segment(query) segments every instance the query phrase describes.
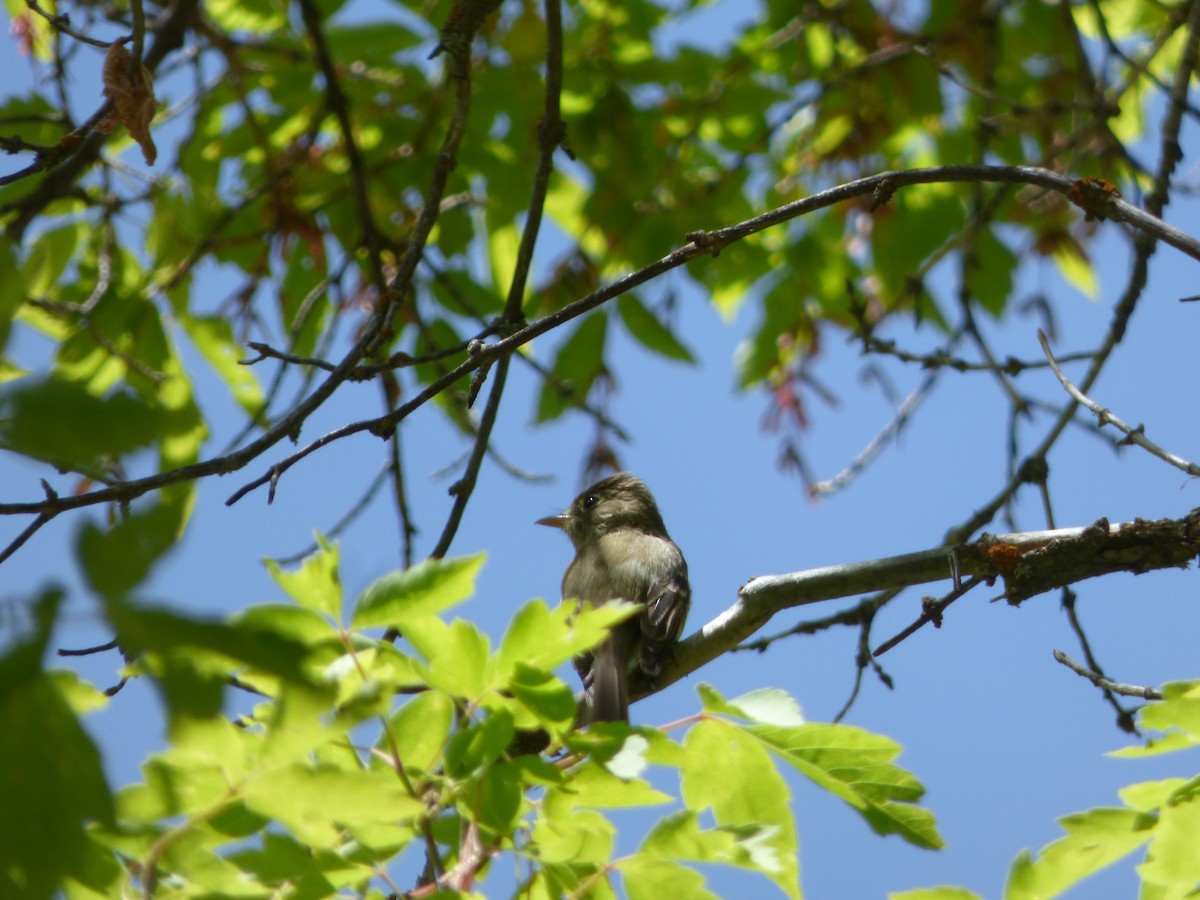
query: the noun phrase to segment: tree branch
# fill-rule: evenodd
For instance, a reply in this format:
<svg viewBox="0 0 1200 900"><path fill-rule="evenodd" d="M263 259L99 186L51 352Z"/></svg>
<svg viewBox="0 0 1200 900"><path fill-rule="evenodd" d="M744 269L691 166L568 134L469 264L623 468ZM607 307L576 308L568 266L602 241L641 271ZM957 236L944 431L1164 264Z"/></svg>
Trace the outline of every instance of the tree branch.
<svg viewBox="0 0 1200 900"><path fill-rule="evenodd" d="M1008 604L1017 606L1027 598L1079 581L1120 571L1139 573L1164 568L1185 568L1200 551L1200 508L1179 519L1141 520L1113 525L1102 519L1088 527L984 536L975 541L952 548L939 548L882 559L753 578L740 589L737 602L676 647L661 676L655 682L636 672L632 680L631 697L640 698L667 687L743 642L780 612L808 604L865 593L951 579L953 574L1003 581Z"/></svg>
<svg viewBox="0 0 1200 900"><path fill-rule="evenodd" d="M1055 649L1053 655L1055 660L1104 690L1124 696L1131 696L1149 700L1163 700L1162 692L1152 687L1115 682L1086 667L1075 661L1063 651Z"/></svg>
<svg viewBox="0 0 1200 900"><path fill-rule="evenodd" d="M838 186L714 232L693 232L684 246L483 348L385 416L342 426L272 466L268 472L238 490L226 503L233 503L257 487L276 481L291 466L326 443L364 431L387 437L397 425L425 403L482 366L487 366L536 338L634 288L702 256L718 253L723 246L797 217L862 196L873 195L882 203L901 187L918 184L979 181L1029 184L1065 194L1079 194L1078 182L1046 170L1027 167L949 166L880 173ZM388 303L382 301L372 325L332 373L314 392L255 442L231 453L90 492L34 501L0 504L0 515L56 513L113 501L128 501L169 485L241 469L284 438L294 436L311 413L322 404L359 361L365 351L364 344L374 340L386 317L381 313ZM408 285L426 237L436 218L436 211L464 126L460 107L445 138L427 201L389 294ZM1200 243L1114 196L1106 194L1089 206L1093 214L1102 207L1113 219L1126 222L1146 235L1164 240L1200 261ZM469 91L460 91L460 103L467 103Z"/></svg>
<svg viewBox="0 0 1200 900"><path fill-rule="evenodd" d="M280 476L294 464L326 444L364 431L384 437L419 407L462 378L508 354L537 337L661 275L706 254L718 255L723 247L791 219L869 194L881 205L900 187L918 184L976 182L1024 183L1063 193L1093 216L1102 216L1129 223L1143 233L1164 240L1200 261L1200 242L1086 180L1073 180L1047 170L1028 167L966 166L935 167L882 173L843 184L736 224L711 231L698 231L686 235L690 243L487 346L429 385L408 402L385 416L346 425L333 431L272 466L267 472L240 488L226 501L229 506L257 487L276 484Z"/></svg>

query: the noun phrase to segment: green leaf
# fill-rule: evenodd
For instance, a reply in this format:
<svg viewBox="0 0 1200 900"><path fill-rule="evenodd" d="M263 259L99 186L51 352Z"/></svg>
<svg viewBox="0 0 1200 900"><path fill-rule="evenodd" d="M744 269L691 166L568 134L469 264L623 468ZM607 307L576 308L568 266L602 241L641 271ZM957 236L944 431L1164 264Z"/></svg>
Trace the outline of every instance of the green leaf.
<svg viewBox="0 0 1200 900"><path fill-rule="evenodd" d="M129 593L148 576L152 568L169 550L173 549L181 534L190 504L155 502L124 515L111 528L103 529L91 521L85 521L77 534L76 551L90 588L106 598L119 598Z"/></svg>
<svg viewBox="0 0 1200 900"><path fill-rule="evenodd" d="M228 320L219 316L205 316L197 317L188 315L181 318L184 328L195 345L229 389L237 404L254 418L264 410L264 395L252 366L239 364L238 360L245 355L234 337L232 326Z"/></svg>
<svg viewBox="0 0 1200 900"><path fill-rule="evenodd" d="M1097 298L1098 288L1096 274L1091 262L1084 255L1081 249L1073 245L1067 245L1055 250L1053 257L1063 278L1091 300Z"/></svg>
<svg viewBox="0 0 1200 900"><path fill-rule="evenodd" d="M276 604L261 604L249 607L231 617L230 622L236 626L276 633L310 647L321 645L335 646L338 656L344 651L344 645L328 619L315 611L294 605L280 603Z"/></svg>
<svg viewBox="0 0 1200 900"><path fill-rule="evenodd" d="M1139 711L1139 720L1144 727L1164 732L1174 729L1180 729L1193 738L1200 739L1200 680L1189 682L1172 682L1162 686L1163 699L1146 705Z"/></svg>
<svg viewBox="0 0 1200 900"><path fill-rule="evenodd" d="M544 600L534 599L521 608L513 618L497 652L497 663L501 677L511 677L518 667L527 665L549 671L597 645L607 637L612 627L639 613L641 607L635 604L611 603L599 607L578 609L575 602L561 603L553 610L547 608Z"/></svg>
<svg viewBox="0 0 1200 900"><path fill-rule="evenodd" d="M604 368L603 360L607 320L604 310L600 309L587 314L576 329L570 334L558 349L552 369L552 377L546 380L542 386L534 422L542 423L556 418L572 405L572 401L579 402L585 399Z"/></svg>
<svg viewBox="0 0 1200 900"><path fill-rule="evenodd" d="M690 810L683 810L658 821L639 850L643 856L661 856L707 864L715 863L732 865L748 870L766 874L773 866L774 854L764 844L772 835L772 829L756 826L729 826L712 829L701 829L696 813Z"/></svg>
<svg viewBox="0 0 1200 900"><path fill-rule="evenodd" d="M1190 749L1200 743L1200 739L1184 731L1171 731L1159 738L1149 738L1142 746L1132 746L1111 751L1107 755L1117 758L1134 758L1160 755L1186 749Z"/></svg>
<svg viewBox="0 0 1200 900"><path fill-rule="evenodd" d="M577 706L573 692L562 680L540 668L518 664L508 684L508 689L514 697L536 716L539 723L544 727L560 730L569 728L573 722L577 711Z"/></svg>
<svg viewBox="0 0 1200 900"><path fill-rule="evenodd" d="M82 858L79 865L62 884L60 888L66 900L101 900L101 898L120 897L125 873L117 858L108 848L100 846L93 835L89 833Z"/></svg>
<svg viewBox="0 0 1200 900"><path fill-rule="evenodd" d="M921 888L897 892L889 892L887 900L983 900L977 894L962 887L952 886L938 886L929 888Z"/></svg>
<svg viewBox="0 0 1200 900"><path fill-rule="evenodd" d="M450 735L455 715L454 703L449 696L439 691L431 690L418 695L402 706L389 721L389 733L391 740L395 742L396 753L407 771L432 772L439 766L446 741ZM386 735L381 737L379 747L385 752L391 752Z"/></svg>
<svg viewBox="0 0 1200 900"><path fill-rule="evenodd" d="M429 684L454 696L475 701L491 686L488 638L472 623L456 619L450 626L433 617L421 621L411 620L401 633L429 663L428 680Z"/></svg>
<svg viewBox="0 0 1200 900"><path fill-rule="evenodd" d="M571 780L561 788L548 793L545 803L557 813L573 812L587 808L600 808L611 809L661 805L674 801L672 797L655 789L646 780L635 778L622 778L610 771L606 766L593 761L579 770Z"/></svg>
<svg viewBox="0 0 1200 900"><path fill-rule="evenodd" d="M1138 870L1142 880L1163 889L1164 895L1182 897L1195 896L1200 879L1200 855L1196 852L1200 844L1200 798L1194 795L1187 801L1166 806L1160 812L1144 862Z"/></svg>
<svg viewBox="0 0 1200 900"><path fill-rule="evenodd" d="M630 900L657 900L668 897L672 900L717 900L718 896L706 889L704 876L671 860L639 854L621 860L619 865L626 894Z"/></svg>
<svg viewBox="0 0 1200 900"><path fill-rule="evenodd" d="M339 556L337 545L331 544L321 535L317 533L318 550L304 559L299 568L291 571L283 571L276 561L269 559L263 560L266 567L277 584L303 608L329 616L333 621L340 621L342 605L342 588L338 572Z"/></svg>
<svg viewBox="0 0 1200 900"><path fill-rule="evenodd" d="M1044 847L1036 860L1025 850L1015 860L1010 870L1004 896L1006 900L1040 900L1059 895L1086 877L1108 866L1132 852L1152 837L1153 818L1129 809L1099 808L1058 819L1067 835ZM1190 849L1195 847L1195 835Z"/></svg>
<svg viewBox="0 0 1200 900"><path fill-rule="evenodd" d="M221 29L233 32L239 31L262 34L278 30L286 26L286 16L283 10L267 0L211 0L208 6L207 13Z"/></svg>
<svg viewBox="0 0 1200 900"><path fill-rule="evenodd" d="M502 710L487 715L481 722L472 724L453 735L447 746L445 755L447 775L457 778L463 778L477 773L497 760L507 749L515 733L511 716Z"/></svg>
<svg viewBox="0 0 1200 900"><path fill-rule="evenodd" d="M992 228L985 228L976 235L971 263L967 269L967 283L971 294L981 306L996 318L1003 313L1013 289L1013 276L1017 266L1017 258L1007 246L999 240Z"/></svg>
<svg viewBox="0 0 1200 900"><path fill-rule="evenodd" d="M727 701L709 685L701 684L697 689L705 709L710 712L739 716L750 721L771 725L794 726L805 724L797 702L784 691L772 688L755 690L732 700Z"/></svg>
<svg viewBox="0 0 1200 900"><path fill-rule="evenodd" d="M508 222L492 228L488 237L488 253L494 290L499 294L507 295L508 287L512 279L520 240L520 235L514 222Z"/></svg>
<svg viewBox="0 0 1200 900"><path fill-rule="evenodd" d="M908 186L894 195L886 207L876 211L873 221L872 249L875 268L883 283L886 302L891 306L909 294L911 279L917 276L928 257L960 234L964 224L963 204L956 188L942 184Z"/></svg>
<svg viewBox="0 0 1200 900"><path fill-rule="evenodd" d="M21 281L17 271L17 264L13 246L7 243L0 246L0 356L4 354L13 320L24 299Z"/></svg>
<svg viewBox="0 0 1200 900"><path fill-rule="evenodd" d="M800 898L797 840L791 813L788 788L763 745L752 735L729 723L714 719L700 722L689 731L684 741L686 754L681 769L683 800L695 814L709 808L719 826L749 826L760 829L760 841L754 851L754 865L789 897Z"/></svg>
<svg viewBox="0 0 1200 900"><path fill-rule="evenodd" d="M109 603L107 612L123 650L131 655L149 652L165 654L178 650L185 651L200 649L263 670L283 679L313 688L324 688L307 669L309 650L305 645L283 634L262 626L261 622L243 621L232 624L206 619L183 616L167 609L121 603Z"/></svg>
<svg viewBox="0 0 1200 900"><path fill-rule="evenodd" d="M261 848L247 849L229 855L229 859L257 883L285 887L296 897L321 897L335 894L338 888L326 875L330 872L354 872L358 867L340 854L326 851L314 851L287 835L265 832L261 836Z"/></svg>
<svg viewBox="0 0 1200 900"><path fill-rule="evenodd" d="M94 395L80 384L55 378L27 378L5 384L0 391L0 447L71 470L100 476L114 458L149 446L160 436L164 421L162 412L128 391L116 391L104 397Z"/></svg>
<svg viewBox="0 0 1200 900"><path fill-rule="evenodd" d="M648 766L647 752L649 748L649 742L640 734L634 733L624 737L621 746L617 752L602 759L604 767L607 771L624 781L630 781L643 773ZM623 727L620 725L610 725L616 728Z"/></svg>
<svg viewBox="0 0 1200 900"><path fill-rule="evenodd" d="M356 599L352 622L354 628L389 625L403 629L406 622L435 614L472 596L475 589L475 578L486 557L483 553L451 560L430 559L408 569L391 573L374 582Z"/></svg>
<svg viewBox="0 0 1200 900"><path fill-rule="evenodd" d="M41 670L41 662L61 598L59 591L44 593L35 606L36 634L9 645L7 654L0 658L0 729L3 763L0 767L0 808L9 812L0 817L0 895L16 900L50 897L63 875L82 872L92 850L84 832L89 822L109 823L113 818L113 805L97 750L54 681Z"/></svg>
<svg viewBox="0 0 1200 900"><path fill-rule="evenodd" d="M102 709L108 705L110 698L94 685L80 678L77 673L67 670L53 670L46 673L48 677L76 715L81 715L96 709Z"/></svg>
<svg viewBox="0 0 1200 900"><path fill-rule="evenodd" d="M890 739L850 726L827 724L807 724L793 727L754 725L745 729L773 751L820 786L842 799L858 812L876 832L882 835L897 834L913 845L932 849L943 846L932 812L914 805L924 793L924 788L911 774L891 764L901 747Z"/></svg>
<svg viewBox="0 0 1200 900"><path fill-rule="evenodd" d="M631 336L648 349L668 358L694 364L695 360L693 355L658 318L649 311L634 294L623 294L618 300L618 310L624 324Z"/></svg>
<svg viewBox="0 0 1200 900"><path fill-rule="evenodd" d="M797 705L780 690L755 691L729 702L707 684L698 689L707 711L732 714L763 723L746 727L746 732L761 740L765 745L820 786L847 802L880 834L898 834L914 845L930 848L943 846L932 813L914 805L925 791L911 774L890 763L899 754L900 746L889 739L851 726L819 724L786 724L802 722Z"/></svg>
<svg viewBox="0 0 1200 900"><path fill-rule="evenodd" d="M83 223L73 222L38 234L21 268L26 290L31 297L43 298L57 288L64 272L75 254L77 243L83 232Z"/></svg>
<svg viewBox="0 0 1200 900"><path fill-rule="evenodd" d="M510 835L521 813L523 794L519 768L510 762L502 761L487 770L475 785L472 808L475 821L494 835L502 838Z"/></svg>
<svg viewBox="0 0 1200 900"><path fill-rule="evenodd" d="M343 769L327 765L310 766L297 764L262 773L246 783L243 794L248 808L281 823L301 840L316 847L333 848L343 839L336 825L379 822L390 823L413 821L425 812L424 803L406 793L395 773L385 768L367 771Z"/></svg>
<svg viewBox="0 0 1200 900"><path fill-rule="evenodd" d="M556 864L568 864L572 867L587 863L598 864L606 863L611 855L616 832L614 826L598 812L585 809L567 813L560 810L543 808L542 813L536 821L533 830L531 848L536 848L536 859L548 868ZM552 870L547 873L551 878L565 878L570 870L556 873ZM555 892L548 896L561 897L561 893ZM575 883L576 879L568 879L568 883Z"/></svg>

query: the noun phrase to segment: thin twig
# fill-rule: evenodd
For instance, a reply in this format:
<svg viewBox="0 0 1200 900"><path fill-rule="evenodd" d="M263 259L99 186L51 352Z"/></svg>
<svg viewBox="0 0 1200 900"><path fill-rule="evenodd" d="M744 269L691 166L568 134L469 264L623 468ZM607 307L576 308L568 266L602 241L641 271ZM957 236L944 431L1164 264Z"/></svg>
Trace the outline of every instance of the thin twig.
<svg viewBox="0 0 1200 900"><path fill-rule="evenodd" d="M984 581L981 577L975 577L967 580L939 599L926 598L922 605L922 614L911 624L901 632L879 645L873 652L873 657L879 657L910 636L925 625L932 622L937 627L941 626L942 614L947 607Z"/></svg>
<svg viewBox="0 0 1200 900"><path fill-rule="evenodd" d="M1134 444L1141 447L1160 459L1194 477L1200 475L1200 467L1161 447L1147 438L1144 433L1144 426L1140 425L1136 428L1132 428L1109 410L1092 401L1069 381L1057 363L1051 351L1045 334L1039 328L1038 338L1049 364L1063 387L1074 400L1095 414L1101 427L1109 423L1126 435L1121 444Z"/></svg>
<svg viewBox="0 0 1200 900"><path fill-rule="evenodd" d="M67 35L83 43L103 49L112 48L113 42L100 41L74 29L70 24L70 17L65 14L52 15L41 7L37 0L25 0L26 6L31 10L43 18L57 31Z"/></svg>
<svg viewBox="0 0 1200 900"><path fill-rule="evenodd" d="M1055 649L1053 655L1055 660L1091 682L1095 685L1113 693L1125 696L1137 697L1148 700L1160 700L1164 698L1162 692L1155 688L1112 681L1098 673L1085 667L1074 660L1061 650Z"/></svg>
<svg viewBox="0 0 1200 900"><path fill-rule="evenodd" d="M530 200L507 297L500 324L502 334L509 333L524 323L522 303L542 219L555 152L566 136L559 112L562 72L561 0L545 0L547 44L546 49L546 82L543 117L539 130L539 155L532 186ZM442 558L448 551L473 492L482 462L486 454L506 382L510 357L505 355L496 365L490 395L475 436L475 444L462 477L450 488L455 500L431 557ZM476 370L477 378L468 397L469 407L487 370L485 365ZM468 349L469 357L476 345Z"/></svg>

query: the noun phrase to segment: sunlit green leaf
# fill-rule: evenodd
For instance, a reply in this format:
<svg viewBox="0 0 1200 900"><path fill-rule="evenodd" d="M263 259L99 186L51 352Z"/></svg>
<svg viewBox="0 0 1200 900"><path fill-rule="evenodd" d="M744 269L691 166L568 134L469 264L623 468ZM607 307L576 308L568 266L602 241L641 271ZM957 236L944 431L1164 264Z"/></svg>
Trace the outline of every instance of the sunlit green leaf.
<svg viewBox="0 0 1200 900"><path fill-rule="evenodd" d="M79 223L70 223L40 234L21 267L26 290L30 296L43 298L56 286L75 253L76 245L84 230Z"/></svg>
<svg viewBox="0 0 1200 900"><path fill-rule="evenodd" d="M1193 795L1187 801L1169 804L1161 810L1153 830L1145 861L1138 870L1143 880L1176 896L1193 895L1200 880L1200 854L1195 853L1200 839L1200 796Z"/></svg>
<svg viewBox="0 0 1200 900"><path fill-rule="evenodd" d="M686 868L671 860L639 854L623 860L620 867L627 896L632 900L657 900L657 898L670 897L674 900L715 900L719 896L706 889L704 877L699 872Z"/></svg>
<svg viewBox="0 0 1200 900"><path fill-rule="evenodd" d="M578 610L575 603L568 601L550 610L541 599L526 603L512 618L496 656L501 676L506 676L520 666L525 665L550 670L595 646L606 637L613 626L637 614L641 608L635 604L613 603Z"/></svg>
<svg viewBox="0 0 1200 900"><path fill-rule="evenodd" d="M800 898L797 838L789 806L790 792L764 747L751 735L728 723L715 719L701 722L689 730L683 744L687 753L681 768L683 797L689 809L697 813L710 809L719 826L749 826L759 829L759 837L752 854L756 867L770 878L789 897Z"/></svg>
<svg viewBox="0 0 1200 900"><path fill-rule="evenodd" d="M906 891L890 892L887 900L983 900L979 895L965 888L954 886L939 886L928 888L920 888Z"/></svg>
<svg viewBox="0 0 1200 900"><path fill-rule="evenodd" d="M228 0L212 0L208 13L221 28L233 31L268 32L281 27L285 24L286 18L282 10L265 0L251 0L247 2Z"/></svg>
<svg viewBox="0 0 1200 900"><path fill-rule="evenodd" d="M1124 809L1096 809L1059 819L1066 836L1044 847L1035 859L1025 850L1014 860L1005 889L1005 900L1028 900L1056 896L1090 875L1122 858L1151 839L1153 820L1144 814Z"/></svg>
<svg viewBox="0 0 1200 900"><path fill-rule="evenodd" d="M453 702L449 696L439 691L431 690L418 695L403 705L389 721L389 731L386 742L381 741L381 750L390 753L394 744L396 754L407 768L420 772L429 772L437 767L447 740L450 735L455 713Z"/></svg>
<svg viewBox="0 0 1200 900"><path fill-rule="evenodd" d="M888 739L854 727L834 724L807 724L790 727L767 725L750 725L747 730L783 759L821 786L842 799L859 812L875 831L881 834L897 834L917 846L935 848L942 846L933 813L916 805L925 789L911 774L890 763L900 751L900 746Z"/></svg>
<svg viewBox="0 0 1200 900"><path fill-rule="evenodd" d="M1080 255L1076 248L1067 247L1054 254L1054 260L1060 272L1066 281L1090 299L1096 299L1098 288L1095 271L1090 261Z"/></svg>
<svg viewBox="0 0 1200 900"><path fill-rule="evenodd" d="M252 416L258 415L263 407L264 399L262 390L254 373L253 367L239 364L238 360L246 356L234 339L232 329L227 320L217 316L188 317L183 318L183 323L191 339L225 383L239 406Z"/></svg>
<svg viewBox="0 0 1200 900"><path fill-rule="evenodd" d="M566 728L573 722L577 709L573 692L563 681L542 669L518 664L508 685L508 689L514 697L535 714L543 726Z"/></svg>
<svg viewBox="0 0 1200 900"><path fill-rule="evenodd" d="M793 726L804 725L804 720L796 701L784 691L772 688L759 689L727 701L708 685L702 684L697 689L707 711L739 716L754 722L770 725Z"/></svg>
<svg viewBox="0 0 1200 900"><path fill-rule="evenodd" d="M357 628L385 625L400 627L409 619L418 619L439 612L468 598L474 593L475 578L485 558L484 553L472 556L449 560L430 559L409 569L394 572L375 581L355 601L352 625Z"/></svg>
<svg viewBox="0 0 1200 900"><path fill-rule="evenodd" d="M487 636L473 624L457 619L449 625L434 617L410 620L401 630L401 634L428 663L429 684L454 696L477 700L491 684L492 669L489 665L489 642Z"/></svg>
<svg viewBox="0 0 1200 900"><path fill-rule="evenodd" d="M1172 682L1162 686L1163 700L1147 704L1139 712L1139 720L1144 727L1164 732L1174 729L1180 729L1192 737L1200 740L1200 680L1190 682Z"/></svg>
<svg viewBox="0 0 1200 900"><path fill-rule="evenodd" d="M273 560L265 560L265 565L275 581L289 596L306 609L325 614L335 620L340 619L342 603L342 590L338 572L339 556L337 546L328 542L323 536L317 535L319 549L304 559L299 568L286 572Z"/></svg>
<svg viewBox="0 0 1200 900"><path fill-rule="evenodd" d="M399 822L419 816L425 808L419 799L409 796L393 773L386 770L357 771L324 766L293 765L264 773L247 784L244 795L249 808L281 823L304 841L319 847L333 847L340 838L336 827L338 823L379 822Z"/></svg>

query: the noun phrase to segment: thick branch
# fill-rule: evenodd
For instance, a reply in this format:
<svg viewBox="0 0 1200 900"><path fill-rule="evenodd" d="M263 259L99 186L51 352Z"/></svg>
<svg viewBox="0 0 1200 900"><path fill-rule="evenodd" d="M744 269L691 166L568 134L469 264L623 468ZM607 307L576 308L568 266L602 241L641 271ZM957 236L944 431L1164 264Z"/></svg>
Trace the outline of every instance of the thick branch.
<svg viewBox="0 0 1200 900"><path fill-rule="evenodd" d="M635 699L653 693L695 671L750 637L776 614L798 606L855 595L949 579L958 575L1003 580L1007 602L1016 606L1027 598L1079 581L1119 571L1139 573L1166 568L1185 568L1200 551L1200 508L1177 520L1136 521L1111 525L1103 519L1088 527L989 536L950 549L939 548L883 559L754 578L741 588L736 603L678 646L657 682L635 676L631 694Z"/></svg>

